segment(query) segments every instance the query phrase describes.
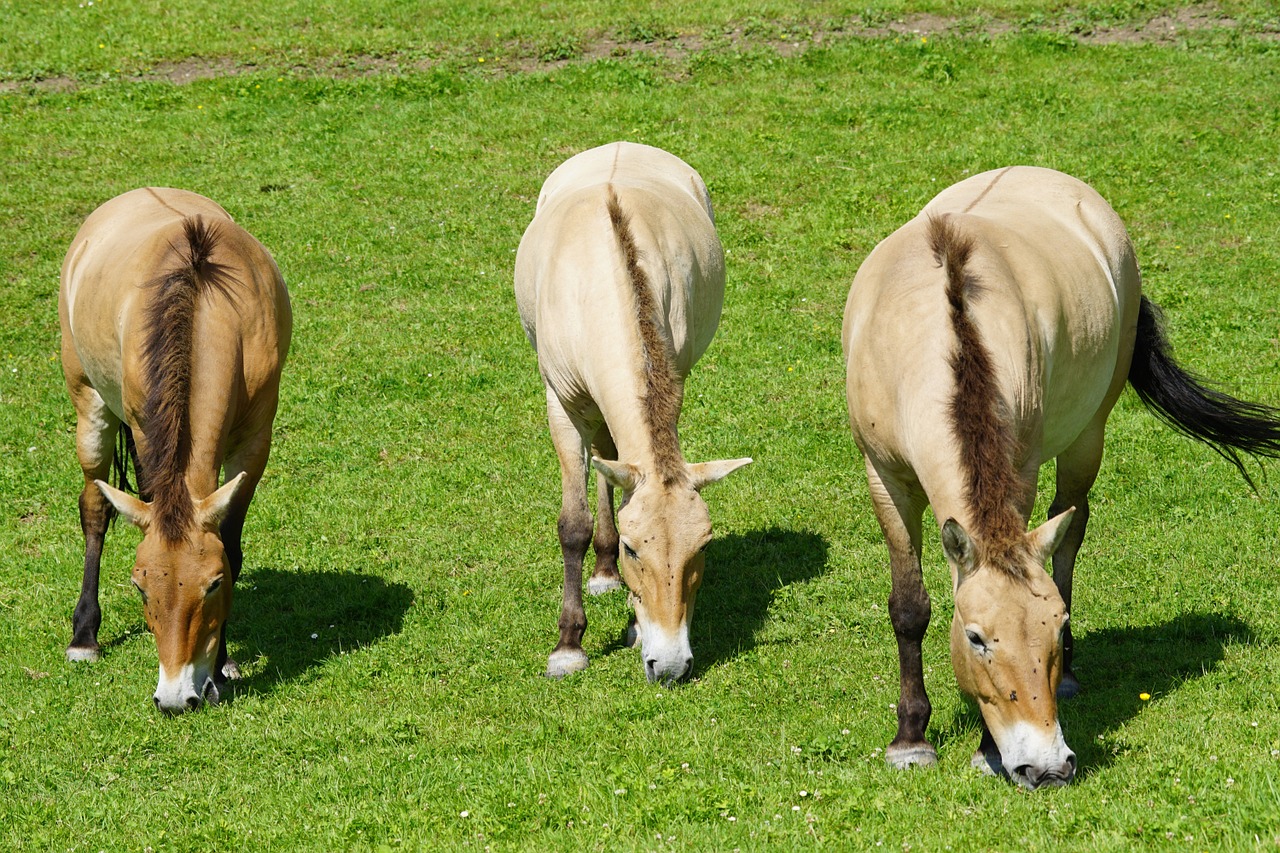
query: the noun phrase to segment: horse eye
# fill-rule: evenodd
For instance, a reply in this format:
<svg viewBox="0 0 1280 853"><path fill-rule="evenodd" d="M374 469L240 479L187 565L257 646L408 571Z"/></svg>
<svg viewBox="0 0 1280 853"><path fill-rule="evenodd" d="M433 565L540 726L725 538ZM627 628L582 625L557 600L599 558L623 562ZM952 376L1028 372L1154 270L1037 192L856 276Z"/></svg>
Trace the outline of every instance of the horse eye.
<svg viewBox="0 0 1280 853"><path fill-rule="evenodd" d="M987 647L985 642L981 636L976 632L972 630L966 630L966 637L975 650L981 652L985 652Z"/></svg>
<svg viewBox="0 0 1280 853"><path fill-rule="evenodd" d="M142 599L145 605L147 599L147 594L138 583L136 580L131 578L131 582Z"/></svg>
<svg viewBox="0 0 1280 853"><path fill-rule="evenodd" d="M638 557L635 551L632 547L625 543L623 543L624 552L628 558L634 560L638 560Z"/></svg>
<svg viewBox="0 0 1280 853"><path fill-rule="evenodd" d="M218 577L212 581L206 591L206 595L209 595L215 592L222 585L222 578Z"/></svg>

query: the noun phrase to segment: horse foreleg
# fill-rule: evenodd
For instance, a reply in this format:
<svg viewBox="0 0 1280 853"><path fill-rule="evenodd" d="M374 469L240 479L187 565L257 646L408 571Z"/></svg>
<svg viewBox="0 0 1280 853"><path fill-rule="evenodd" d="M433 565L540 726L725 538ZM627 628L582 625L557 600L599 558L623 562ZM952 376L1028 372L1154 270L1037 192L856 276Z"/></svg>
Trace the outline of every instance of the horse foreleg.
<svg viewBox="0 0 1280 853"><path fill-rule="evenodd" d="M900 689L896 710L898 722L897 734L885 751L886 762L898 768L936 763L937 751L924 736L932 709L923 680L922 641L931 617L931 603L924 585L920 559L923 498L906 495L904 489L889 490L868 458L866 465L872 502L889 550L892 587L888 604L890 618L898 646Z"/></svg>
<svg viewBox="0 0 1280 853"><path fill-rule="evenodd" d="M239 488L220 525L219 533L228 562L232 590L238 581L243 567L242 533L247 513L268 458L272 431L268 428L253 441L229 457L224 464L224 482L229 482L243 472L249 475ZM237 662L230 658L227 648L227 628L230 618L229 612L220 632L219 647L214 677L220 687L227 680L237 680L242 677Z"/></svg>
<svg viewBox="0 0 1280 853"><path fill-rule="evenodd" d="M584 557L591 541L593 524L587 501L587 445L553 393L547 389L549 427L561 468L562 504L557 526L564 564L564 580L561 611L559 619L559 642L549 657L546 676L558 678L587 668L588 660L581 646L587 623L582 596L582 573Z"/></svg>
<svg viewBox="0 0 1280 853"><path fill-rule="evenodd" d="M77 399L77 453L84 476L84 484L79 499L80 522L85 544L85 555L81 592L72 617L73 637L66 651L68 661L95 661L101 656L97 637L102 617L99 601L99 584L100 566L106 531L115 511L95 484L95 480L106 480L110 474L116 435L121 425L94 390L84 387L82 391L83 399Z"/></svg>
<svg viewBox="0 0 1280 853"><path fill-rule="evenodd" d="M606 477L597 475L597 504L595 532L592 546L595 554L595 568L587 584L588 592L595 596L620 588L622 584L618 569L619 535L614 514L613 487ZM593 444L593 452L602 459L617 460L616 447L607 426L602 426L596 435Z"/></svg>
<svg viewBox="0 0 1280 853"><path fill-rule="evenodd" d="M1074 567L1078 551L1084 539L1089 515L1089 492L1096 479L1102 461L1105 419L1100 424L1092 425L1076 441L1057 457L1057 471L1055 495L1047 514L1052 518L1074 506L1076 511L1065 536L1052 558L1053 578L1069 615L1072 611L1072 587ZM1063 631L1063 675L1057 692L1059 698L1071 698L1078 694L1081 686L1073 670L1074 645L1070 618Z"/></svg>
<svg viewBox="0 0 1280 853"><path fill-rule="evenodd" d="M971 766L982 771L985 775L1000 776L1006 776L1000 751L984 719L981 722L982 734L979 746L971 758Z"/></svg>

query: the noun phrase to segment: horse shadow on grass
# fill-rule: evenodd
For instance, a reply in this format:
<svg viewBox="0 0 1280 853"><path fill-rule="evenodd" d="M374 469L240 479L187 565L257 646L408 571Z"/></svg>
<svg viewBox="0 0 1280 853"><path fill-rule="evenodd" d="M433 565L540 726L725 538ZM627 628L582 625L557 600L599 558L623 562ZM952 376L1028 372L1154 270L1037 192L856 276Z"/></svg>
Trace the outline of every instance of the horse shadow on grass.
<svg viewBox="0 0 1280 853"><path fill-rule="evenodd" d="M778 591L790 585L817 577L826 570L828 544L824 537L812 532L772 528L714 538L707 547L704 579L697 597L694 617L690 630L690 640L694 653L693 678L720 664L747 652L756 645L756 635L767 619L771 603ZM604 651L608 654L625 646L620 637Z"/></svg>
<svg viewBox="0 0 1280 853"><path fill-rule="evenodd" d="M245 668L254 673L235 683L235 694L267 693L277 685L295 679L329 659L369 646L401 630L402 620L414 601L413 591L405 584L391 583L375 575L336 571L288 571L266 568L247 570L236 584L235 600L228 623L229 652Z"/></svg>
<svg viewBox="0 0 1280 853"><path fill-rule="evenodd" d="M1212 671L1223 659L1227 645L1254 642L1256 636L1247 624L1233 615L1195 612L1182 615L1158 625L1107 629L1078 634L1075 639L1075 671L1083 686L1079 696L1059 703L1059 714L1067 744L1076 752L1081 779L1114 764L1115 756L1105 737L1139 714L1143 706L1177 690L1181 685ZM969 701L938 737L939 744L980 728L980 713ZM978 747L975 737L971 749Z"/></svg>

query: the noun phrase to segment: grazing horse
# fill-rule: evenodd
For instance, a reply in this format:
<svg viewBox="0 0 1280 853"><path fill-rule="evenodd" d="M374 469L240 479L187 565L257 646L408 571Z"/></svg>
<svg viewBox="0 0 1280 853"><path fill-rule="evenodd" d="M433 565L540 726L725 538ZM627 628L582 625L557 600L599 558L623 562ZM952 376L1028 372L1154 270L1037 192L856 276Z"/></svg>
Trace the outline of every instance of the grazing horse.
<svg viewBox="0 0 1280 853"><path fill-rule="evenodd" d="M1006 774L1026 788L1067 784L1075 773L1075 756L1065 743L1057 717L1057 696L1076 692L1068 618L1073 567L1089 516L1088 495L1100 467L1106 419L1127 381L1161 418L1192 438L1205 442L1241 468L1238 452L1270 456L1280 453L1280 412L1208 389L1173 361L1154 306L1141 294L1138 266L1123 222L1098 193L1073 177L1042 168L1015 167L979 174L947 189L870 253L854 279L845 309L843 332L849 417L856 443L864 456L871 498L889 550L892 581L889 611L898 646L900 673L897 734L885 752L890 765L934 764L937 752L924 736L931 710L923 679L920 644L931 615L921 567L922 511L929 504L938 522L955 592L950 651L958 684L979 703L985 731L973 764ZM1046 524L1027 532L1040 465L1056 457L1056 491ZM1043 568L1052 557L1052 582Z"/></svg>
<svg viewBox="0 0 1280 853"><path fill-rule="evenodd" d="M545 387L550 433L561 467L562 505L557 526L565 565L559 643L549 658L547 676L560 677L588 666L581 644L587 623L582 601L582 564L588 545L593 543L597 562L588 587L595 594L620 586L618 567L630 590L643 663L649 682L671 683L687 675L693 662L688 630L704 568L703 550L712 537L710 515L698 490L752 461L748 459L686 464L676 434L686 376L713 339L722 307L725 270L708 191L699 174L675 155L647 146L619 141L578 154L556 168L543 185L534 217L521 239L516 259L515 290L522 325L536 352ZM598 499L596 535L587 499L588 457L597 472ZM613 488L624 492L615 523Z"/></svg>
<svg viewBox="0 0 1280 853"><path fill-rule="evenodd" d="M62 362L67 386L77 413L76 448L85 481L78 505L86 547L82 592L74 614L69 661L97 660L101 612L98 600L100 558L108 523L117 511L143 531L131 577L142 598L147 627L155 636L160 663L155 705L170 714L196 708L206 699L216 704L226 678L239 676L235 663L226 656L225 624L242 562L241 534L246 512L268 459L281 372L291 335L291 312L286 288L271 254L216 204L200 195L175 189L143 188L120 195L96 209L80 228L63 262L59 300ZM133 458L139 500L126 492L129 459ZM104 483L114 470L121 489Z"/></svg>

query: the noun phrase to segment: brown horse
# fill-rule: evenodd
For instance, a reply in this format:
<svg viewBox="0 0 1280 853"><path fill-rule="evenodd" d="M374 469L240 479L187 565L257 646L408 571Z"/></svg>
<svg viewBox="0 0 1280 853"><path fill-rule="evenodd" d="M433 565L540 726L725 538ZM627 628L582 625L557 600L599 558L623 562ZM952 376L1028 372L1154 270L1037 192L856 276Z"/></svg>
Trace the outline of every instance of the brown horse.
<svg viewBox="0 0 1280 853"><path fill-rule="evenodd" d="M281 372L292 332L288 291L270 254L217 204L192 192L146 187L117 196L94 211L79 230L63 262L59 303L64 374L77 414L77 453L85 480L79 503L86 548L83 582L67 656L72 661L97 660L101 612L98 600L100 560L107 525L116 510L143 531L131 580L142 597L147 628L155 635L160 664L155 704L168 713L197 708L205 699L217 703L224 680L239 674L226 652L225 625L243 559L241 537L245 515L268 458ZM126 493L129 457L133 458L140 500ZM105 483L114 468L121 489Z"/></svg>
<svg viewBox="0 0 1280 853"><path fill-rule="evenodd" d="M674 155L647 146L618 142L580 153L559 166L544 182L534 217L519 245L514 284L522 325L536 352L545 387L551 437L561 466L562 506L557 527L565 566L559 642L549 659L547 676L560 677L588 666L581 644L587 624L582 602L582 563L594 532L587 496L588 457L598 473L598 526L594 535L596 566L588 587L594 594L618 587L618 566L630 590L645 673L650 681L673 682L687 675L693 662L688 630L704 568L703 550L711 538L710 515L698 491L751 461L744 459L687 465L681 453L677 431L685 377L713 339L722 307L725 269L708 192L698 173ZM624 494L615 525L612 497L615 486Z"/></svg>
<svg viewBox="0 0 1280 853"><path fill-rule="evenodd" d="M849 416L855 440L864 456L871 496L889 550L892 582L889 610L898 645L900 672L897 734L885 753L890 765L934 764L937 752L924 736L931 709L923 681L921 642L931 615L921 570L922 510L930 505L939 524L956 596L950 650L958 684L979 703L985 730L974 764L1007 774L1025 787L1067 784L1075 773L1075 757L1064 741L1057 717L1057 696L1076 692L1069 621L1072 571L1089 515L1088 496L1101 464L1105 422L1127 380L1152 410L1177 429L1208 444L1240 467L1239 453L1280 455L1280 412L1208 389L1173 361L1154 306L1141 293L1139 272L1124 224L1100 195L1076 179L1047 169L1014 167L974 176L940 193L921 213L878 245L858 270L847 302L843 330ZM1040 465L1057 458L1056 489L1047 524L1027 533ZM1043 567L1053 557L1052 583Z"/></svg>

